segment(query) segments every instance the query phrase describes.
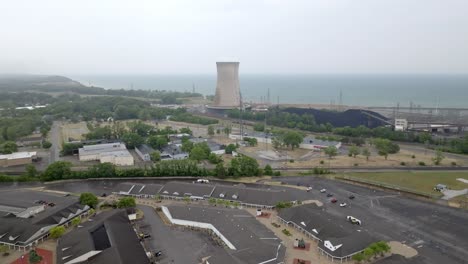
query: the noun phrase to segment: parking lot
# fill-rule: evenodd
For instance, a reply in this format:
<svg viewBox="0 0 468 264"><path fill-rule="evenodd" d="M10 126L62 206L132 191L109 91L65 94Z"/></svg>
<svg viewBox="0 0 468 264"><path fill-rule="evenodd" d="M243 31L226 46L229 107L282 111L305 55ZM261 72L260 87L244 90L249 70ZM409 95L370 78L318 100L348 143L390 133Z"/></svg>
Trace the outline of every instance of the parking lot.
<svg viewBox="0 0 468 264"><path fill-rule="evenodd" d="M323 201L326 212L343 217L343 225L347 224L346 216L351 215L361 220L363 229L367 230L381 239L389 241L399 241L413 247L418 251L419 255L415 261L421 261L421 263L465 263L468 258L468 225L468 212L461 210L447 207L428 202L408 198L395 193L386 192L370 189L341 182L314 177L283 177L276 179L289 184L298 185L312 186L312 191L303 193L299 196ZM338 203L332 204L326 194L331 192ZM344 202L348 203L347 207L340 207L339 203ZM322 188L328 189L326 193L319 192ZM348 197L352 194L356 197L352 201Z"/></svg>

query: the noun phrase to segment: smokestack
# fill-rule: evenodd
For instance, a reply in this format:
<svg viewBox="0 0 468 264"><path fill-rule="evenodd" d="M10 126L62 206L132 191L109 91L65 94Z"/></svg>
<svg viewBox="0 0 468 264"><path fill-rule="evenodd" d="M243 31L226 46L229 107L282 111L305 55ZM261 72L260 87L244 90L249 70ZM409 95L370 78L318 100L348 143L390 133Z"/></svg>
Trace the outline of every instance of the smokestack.
<svg viewBox="0 0 468 264"><path fill-rule="evenodd" d="M240 104L240 96L239 73L238 74L239 66L239 62L231 61L224 62L217 62L217 84L213 107L221 109L229 109L238 108Z"/></svg>

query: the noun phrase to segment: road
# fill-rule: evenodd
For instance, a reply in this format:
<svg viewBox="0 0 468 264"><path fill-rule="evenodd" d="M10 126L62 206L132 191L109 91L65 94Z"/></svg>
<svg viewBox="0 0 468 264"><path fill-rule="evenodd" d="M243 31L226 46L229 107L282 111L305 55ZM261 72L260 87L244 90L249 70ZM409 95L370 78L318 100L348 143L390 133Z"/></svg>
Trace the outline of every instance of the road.
<svg viewBox="0 0 468 264"><path fill-rule="evenodd" d="M325 208L328 213L340 216L344 219L349 214L363 221L363 227L380 239L390 241L399 241L415 248L420 254L416 259L422 263L465 263L468 258L468 212L427 202L404 197L399 194L374 190L341 182L313 177L281 177L276 179L294 185L309 185L313 187L313 191L308 193L304 191L301 198L317 199L323 202ZM326 196L318 191L322 188L326 188L328 193L333 193L334 197L339 200L337 204L331 204ZM349 204L347 208L341 208L338 204L343 201ZM348 198L350 194L357 196L353 201Z"/></svg>
<svg viewBox="0 0 468 264"><path fill-rule="evenodd" d="M52 147L50 149L50 155L49 164L60 160L60 155L62 140L60 129L61 123L57 121L54 121L49 134L50 136L50 142L52 143Z"/></svg>

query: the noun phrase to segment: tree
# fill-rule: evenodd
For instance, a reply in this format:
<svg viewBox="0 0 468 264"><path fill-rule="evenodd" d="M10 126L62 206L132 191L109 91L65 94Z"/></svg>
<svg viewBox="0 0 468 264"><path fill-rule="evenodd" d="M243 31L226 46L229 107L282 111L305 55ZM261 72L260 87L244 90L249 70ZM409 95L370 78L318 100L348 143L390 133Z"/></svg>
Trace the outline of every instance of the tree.
<svg viewBox="0 0 468 264"><path fill-rule="evenodd" d="M358 254L353 255L352 260L353 260L359 263L363 261L364 259L364 257L362 253L358 253Z"/></svg>
<svg viewBox="0 0 468 264"><path fill-rule="evenodd" d="M273 171L271 166L268 164L267 164L264 169L264 175L269 175L269 176L273 175Z"/></svg>
<svg viewBox="0 0 468 264"><path fill-rule="evenodd" d="M71 174L71 164L70 162L62 161L56 161L48 166L46 170L43 172L41 176L44 181L49 181L65 179L70 178Z"/></svg>
<svg viewBox="0 0 468 264"><path fill-rule="evenodd" d="M0 152L3 154L10 154L16 152L18 148L15 142L11 141L7 141L1 145L0 148Z"/></svg>
<svg viewBox="0 0 468 264"><path fill-rule="evenodd" d="M214 127L212 126L208 126L207 131L207 132L209 136L213 136L215 133Z"/></svg>
<svg viewBox="0 0 468 264"><path fill-rule="evenodd" d="M42 147L45 149L50 149L48 148L52 147L52 143L49 141L44 140L42 143Z"/></svg>
<svg viewBox="0 0 468 264"><path fill-rule="evenodd" d="M397 153L400 149L399 145L387 139L383 139L379 138L377 140L376 138L373 142L380 156L384 156L386 160L388 156L388 155Z"/></svg>
<svg viewBox="0 0 468 264"><path fill-rule="evenodd" d="M371 248L367 247L369 248L365 248L363 252L363 255L366 260L368 260L374 255L374 251Z"/></svg>
<svg viewBox="0 0 468 264"><path fill-rule="evenodd" d="M26 164L26 176L29 177L36 177L37 175L37 171L36 167L32 164L28 164L27 166Z"/></svg>
<svg viewBox="0 0 468 264"><path fill-rule="evenodd" d="M79 200L82 205L87 205L91 207L92 208L96 208L96 206L98 203L98 198L94 194L87 192L81 194Z"/></svg>
<svg viewBox="0 0 468 264"><path fill-rule="evenodd" d="M223 132L227 135L225 136L229 136L229 135L231 132L231 128L227 126L223 129Z"/></svg>
<svg viewBox="0 0 468 264"><path fill-rule="evenodd" d="M180 128L179 131L181 134L187 134L192 135L193 133L191 129L187 127L182 127L184 128Z"/></svg>
<svg viewBox="0 0 468 264"><path fill-rule="evenodd" d="M159 151L155 151L150 154L151 161L156 162L161 160L161 153Z"/></svg>
<svg viewBox="0 0 468 264"><path fill-rule="evenodd" d="M365 156L367 161L368 161L370 156L371 156L371 153L368 148L363 148L362 151L362 155Z"/></svg>
<svg viewBox="0 0 468 264"><path fill-rule="evenodd" d="M124 134L121 139L129 149L132 149L139 146L144 143L144 139L139 135L135 133L128 133L128 132Z"/></svg>
<svg viewBox="0 0 468 264"><path fill-rule="evenodd" d="M354 145L352 146L351 147L350 145L348 154L351 158L351 156L355 158L356 158L356 156L360 154L360 151L358 147Z"/></svg>
<svg viewBox="0 0 468 264"><path fill-rule="evenodd" d="M202 147L197 144L197 145L194 146L189 155L190 159L196 160L198 162L207 158L207 157L206 153Z"/></svg>
<svg viewBox="0 0 468 264"><path fill-rule="evenodd" d="M324 149L323 150L326 155L329 156L330 159L334 158L333 157L338 155L338 149L334 146L330 146Z"/></svg>
<svg viewBox="0 0 468 264"><path fill-rule="evenodd" d="M229 174L230 175L235 177L252 176L256 176L260 173L258 162L253 158L247 156L241 155L231 160L230 166L228 170Z"/></svg>
<svg viewBox="0 0 468 264"><path fill-rule="evenodd" d="M66 231L64 226L55 226L49 230L50 236L55 239L57 239L61 237L65 232Z"/></svg>
<svg viewBox="0 0 468 264"><path fill-rule="evenodd" d="M213 164L217 164L221 162L222 162L222 160L219 156L218 158L218 155L214 153L210 153L208 157L209 162Z"/></svg>
<svg viewBox="0 0 468 264"><path fill-rule="evenodd" d="M81 219L78 217L76 217L71 220L71 225L75 227L79 225L81 223Z"/></svg>
<svg viewBox="0 0 468 264"><path fill-rule="evenodd" d="M253 127L254 130L257 131L261 131L261 132L265 130L265 125L262 123L255 123Z"/></svg>
<svg viewBox="0 0 468 264"><path fill-rule="evenodd" d="M168 140L166 136L150 136L149 138L148 136L147 142L152 148L161 150L168 145Z"/></svg>
<svg viewBox="0 0 468 264"><path fill-rule="evenodd" d="M225 178L226 176L226 170L222 162L221 162L217 164L215 168L215 175L219 178Z"/></svg>
<svg viewBox="0 0 468 264"><path fill-rule="evenodd" d="M435 155L432 160L433 160L433 161L435 165L440 165L440 164L445 157L443 153L440 149L438 149L435 151Z"/></svg>
<svg viewBox="0 0 468 264"><path fill-rule="evenodd" d="M182 151L190 153L193 147L194 147L194 143L188 139L182 139L182 144L181 149Z"/></svg>
<svg viewBox="0 0 468 264"><path fill-rule="evenodd" d="M42 261L43 257L37 254L36 250L32 249L29 253L29 263L34 264L39 262Z"/></svg>
<svg viewBox="0 0 468 264"><path fill-rule="evenodd" d="M237 146L234 144L228 144L230 145L226 146L225 151L226 154L233 154L231 153L237 149Z"/></svg>
<svg viewBox="0 0 468 264"><path fill-rule="evenodd" d="M108 178L115 177L116 175L116 169L114 164L107 162L103 163L97 164L88 169L89 174L93 177L98 178Z"/></svg>
<svg viewBox="0 0 468 264"><path fill-rule="evenodd" d="M120 208L124 208L135 207L136 205L136 203L135 198L131 197L124 197L120 199L119 200L117 203L117 207Z"/></svg>
<svg viewBox="0 0 468 264"><path fill-rule="evenodd" d="M301 133L293 131L288 131L282 136L282 140L284 144L284 145L289 146L293 149L296 147L299 147L303 140L303 136Z"/></svg>

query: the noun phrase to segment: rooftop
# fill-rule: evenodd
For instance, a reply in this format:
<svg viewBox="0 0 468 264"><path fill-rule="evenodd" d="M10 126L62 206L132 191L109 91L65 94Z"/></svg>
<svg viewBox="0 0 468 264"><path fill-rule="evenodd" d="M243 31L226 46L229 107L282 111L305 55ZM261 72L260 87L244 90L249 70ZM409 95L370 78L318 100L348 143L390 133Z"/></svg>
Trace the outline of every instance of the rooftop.
<svg viewBox="0 0 468 264"><path fill-rule="evenodd" d="M112 263L136 263L141 264L150 263L142 246L138 238L129 221L125 210L113 210L100 213L90 221L83 223L76 229L66 234L58 240L57 249L57 263L62 264L71 263L75 260L82 260L74 263L105 264Z"/></svg>
<svg viewBox="0 0 468 264"><path fill-rule="evenodd" d="M150 154L154 152L155 150L149 146L145 144L143 144L141 145L137 147L136 147L143 155L148 154Z"/></svg>
<svg viewBox="0 0 468 264"><path fill-rule="evenodd" d="M11 160L16 159L31 158L37 155L37 152L14 152L16 153L6 154L0 155L0 160L4 159Z"/></svg>
<svg viewBox="0 0 468 264"><path fill-rule="evenodd" d="M90 145L86 145L79 149L79 154L82 155L91 155L102 154L106 152L125 151L127 150L125 145L121 143L105 143L107 144Z"/></svg>
<svg viewBox="0 0 468 264"><path fill-rule="evenodd" d="M246 263L251 264L263 263L270 260L276 259L279 264L284 257L285 248L281 244L281 240L275 236L273 232L268 229L255 219L255 217L245 211L237 209L221 208L210 208L195 206L168 206L170 213L174 219L187 220L202 223L210 223L231 243L235 246L235 250L228 249L224 252L214 254L207 260L211 263Z"/></svg>

